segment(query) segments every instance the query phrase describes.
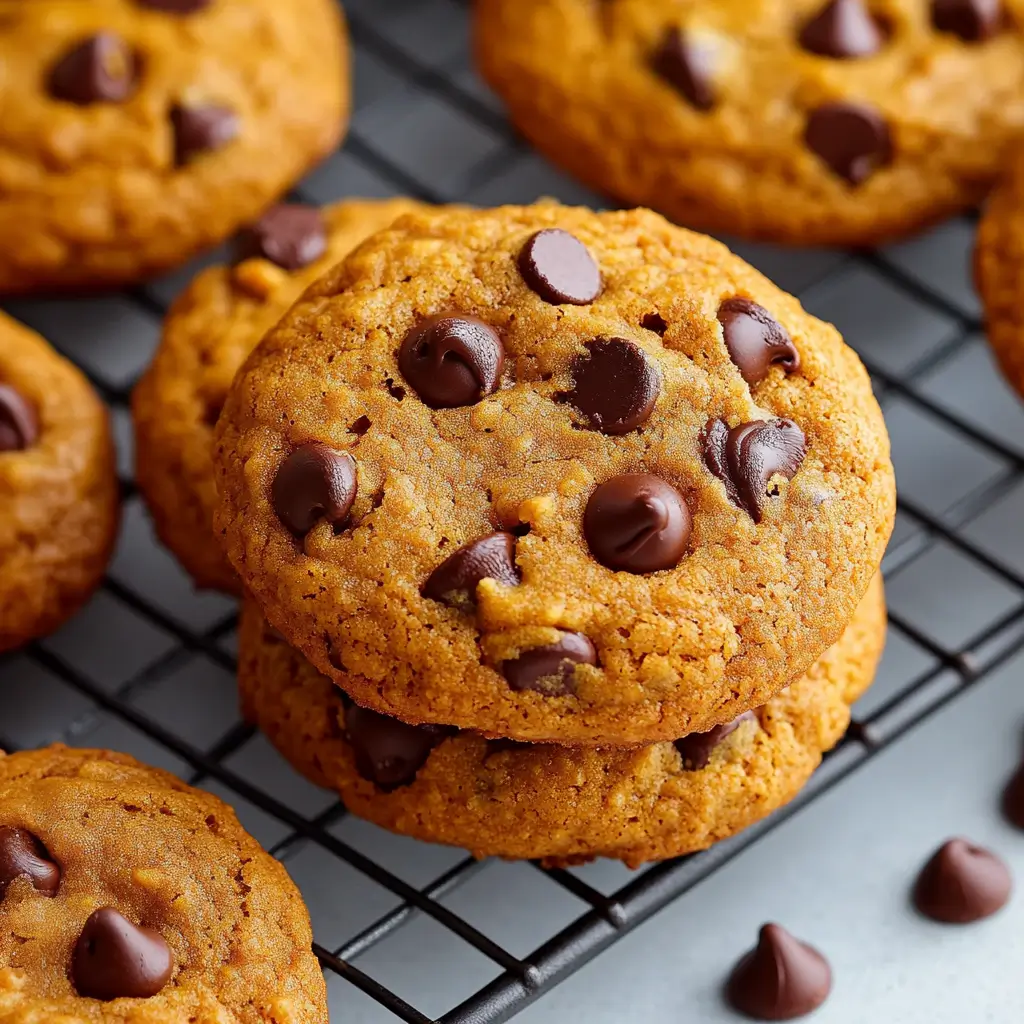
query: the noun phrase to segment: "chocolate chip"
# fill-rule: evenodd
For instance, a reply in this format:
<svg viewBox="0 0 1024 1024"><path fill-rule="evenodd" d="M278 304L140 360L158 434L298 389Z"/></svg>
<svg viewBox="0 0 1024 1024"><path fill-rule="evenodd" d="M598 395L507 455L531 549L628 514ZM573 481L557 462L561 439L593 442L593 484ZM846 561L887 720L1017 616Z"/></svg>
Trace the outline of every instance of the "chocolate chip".
<svg viewBox="0 0 1024 1024"><path fill-rule="evenodd" d="M854 186L861 184L878 168L889 163L892 158L892 143L888 125L874 109L858 103L836 102L821 106L810 114L805 131L805 141L809 149L816 154L838 175Z"/></svg>
<svg viewBox="0 0 1024 1024"><path fill-rule="evenodd" d="M8 886L17 878L26 877L35 890L48 897L56 896L61 878L61 870L39 839L24 829L0 826L0 901L5 896Z"/></svg>
<svg viewBox="0 0 1024 1024"><path fill-rule="evenodd" d="M518 258L519 269L528 286L545 301L554 304L567 304L585 305L594 301L600 294L602 287L601 271L586 246L570 233L560 229L545 229L534 234L523 247Z"/></svg>
<svg viewBox="0 0 1024 1024"><path fill-rule="evenodd" d="M931 8L933 25L939 31L951 33L968 42L980 42L992 37L1001 27L1003 23L1004 9L1003 0L932 0Z"/></svg>
<svg viewBox="0 0 1024 1024"><path fill-rule="evenodd" d="M758 945L738 962L727 983L726 996L732 1007L754 1019L774 1021L795 1019L810 1013L822 1004L828 996L831 988L831 969L825 958L814 948L800 941L778 924L766 924L760 929Z"/></svg>
<svg viewBox="0 0 1024 1024"><path fill-rule="evenodd" d="M730 429L722 420L711 421L705 429L703 440L705 461L712 473L724 482L730 501L748 512L756 524L761 521L768 496L768 484L774 475L792 479L806 456L806 441L802 430L790 420L775 419L768 421L754 421L741 424Z"/></svg>
<svg viewBox="0 0 1024 1024"><path fill-rule="evenodd" d="M761 306L746 298L734 297L724 301L719 308L717 316L723 328L724 338L730 357L748 384L755 385L767 376L772 365L780 364L786 373L791 373L800 368L799 355L787 331Z"/></svg>
<svg viewBox="0 0 1024 1024"><path fill-rule="evenodd" d="M1004 815L1009 822L1020 829L1024 829L1024 764L1022 764L1008 782L1003 793L1002 806Z"/></svg>
<svg viewBox="0 0 1024 1024"><path fill-rule="evenodd" d="M239 118L230 108L215 103L189 106L179 105L172 109L170 116L174 136L176 164L181 167L198 155L219 149L237 136L239 128Z"/></svg>
<svg viewBox="0 0 1024 1024"><path fill-rule="evenodd" d="M660 392L660 379L657 371L640 346L621 338L591 340L586 345L587 353L576 358L572 367L573 389L558 398L570 403L586 416L593 428L610 435L624 434L644 424L651 415Z"/></svg>
<svg viewBox="0 0 1024 1024"><path fill-rule="evenodd" d="M667 481L651 474L624 474L610 479L599 486L590 497L583 518L583 530L591 552L601 564L614 570L642 574L673 568L684 556L691 532L691 516L683 496Z"/></svg>
<svg viewBox="0 0 1024 1024"><path fill-rule="evenodd" d="M668 324L660 314L656 312L645 314L641 321L641 325L644 329L649 330L661 336L665 334L668 328Z"/></svg>
<svg viewBox="0 0 1024 1024"><path fill-rule="evenodd" d="M173 958L167 943L156 930L134 925L113 908L107 907L95 911L88 919L74 948L72 962L72 979L78 994L84 997L107 1001L122 998L149 998L160 992L170 979L173 969Z"/></svg>
<svg viewBox="0 0 1024 1024"><path fill-rule="evenodd" d="M355 756L357 770L362 777L388 792L411 784L434 748L453 731L443 726L413 726L354 704L347 705L345 713L345 730Z"/></svg>
<svg viewBox="0 0 1024 1024"><path fill-rule="evenodd" d="M25 450L36 442L39 432L37 416L31 405L12 387L0 384L0 453Z"/></svg>
<svg viewBox="0 0 1024 1024"><path fill-rule="evenodd" d="M343 524L349 514L357 492L357 475L355 461L347 452L339 451L319 442L311 442L297 449L279 467L272 485L272 500L275 511L286 527L298 537L304 537L322 517L335 526Z"/></svg>
<svg viewBox="0 0 1024 1024"><path fill-rule="evenodd" d="M169 13L184 14L193 13L204 9L211 5L212 0L135 0L140 6Z"/></svg>
<svg viewBox="0 0 1024 1024"><path fill-rule="evenodd" d="M863 0L829 0L821 10L804 25L799 37L800 44L806 50L822 56L840 59L862 58L877 53L884 45L886 34L866 6Z"/></svg>
<svg viewBox="0 0 1024 1024"><path fill-rule="evenodd" d="M100 32L84 40L65 53L50 70L48 85L50 95L56 99L80 105L86 105L98 102L121 102L127 100L135 90L139 70L137 57L125 41L113 32Z"/></svg>
<svg viewBox="0 0 1024 1024"><path fill-rule="evenodd" d="M713 69L709 51L689 40L679 28L672 28L667 31L652 58L652 68L662 78L675 88L697 109L706 111L714 106L715 98L712 80Z"/></svg>
<svg viewBox="0 0 1024 1024"><path fill-rule="evenodd" d="M924 915L942 923L966 924L991 916L1006 904L1012 891L1012 879L1006 864L990 850L974 845L963 839L953 839L943 844L921 870L913 891L914 906Z"/></svg>
<svg viewBox="0 0 1024 1024"><path fill-rule="evenodd" d="M319 209L298 204L280 204L267 212L255 223L241 232L238 241L239 259L258 257L264 258L288 271L299 270L313 263L325 253L327 245L327 230L323 216Z"/></svg>
<svg viewBox="0 0 1024 1024"><path fill-rule="evenodd" d="M475 604L477 585L486 577L508 586L517 586L521 580L515 565L515 536L506 532L493 532L461 547L438 566L427 579L423 587L424 596L454 606L469 606Z"/></svg>
<svg viewBox="0 0 1024 1024"><path fill-rule="evenodd" d="M574 692L573 677L576 664L597 665L597 653L591 641L580 632L563 632L559 640L553 644L526 650L515 659L504 661L500 669L514 691L535 690L550 696L568 695Z"/></svg>
<svg viewBox="0 0 1024 1024"><path fill-rule="evenodd" d="M747 711L732 721L702 733L694 733L675 741L675 746L682 758L685 768L689 770L698 770L706 767L714 750L745 721L758 719L753 712Z"/></svg>
<svg viewBox="0 0 1024 1024"><path fill-rule="evenodd" d="M450 408L471 405L497 390L504 362L504 347L496 331L488 325L470 315L442 315L431 316L408 333L403 342L399 354L399 369L424 403L432 408Z"/></svg>

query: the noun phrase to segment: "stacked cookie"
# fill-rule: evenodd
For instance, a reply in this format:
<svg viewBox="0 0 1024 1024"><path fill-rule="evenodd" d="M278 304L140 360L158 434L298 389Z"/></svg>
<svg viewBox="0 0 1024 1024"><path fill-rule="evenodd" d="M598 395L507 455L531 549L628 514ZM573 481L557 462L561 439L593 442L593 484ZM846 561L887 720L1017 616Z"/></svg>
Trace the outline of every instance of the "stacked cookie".
<svg viewBox="0 0 1024 1024"><path fill-rule="evenodd" d="M344 204L323 214L331 257L383 226L333 270L312 261L292 272L263 258L205 272L172 310L161 351L136 396L141 479L165 538L204 582L246 591L239 678L246 712L303 773L339 791L352 810L395 830L489 854L565 863L605 854L634 864L702 848L757 820L794 796L849 722L849 705L870 684L884 638L884 603L876 574L893 518L894 491L887 436L864 369L837 335L719 244L643 211L598 214L551 204L486 211L426 208L388 204ZM172 493L191 510L191 530L169 526Z"/></svg>

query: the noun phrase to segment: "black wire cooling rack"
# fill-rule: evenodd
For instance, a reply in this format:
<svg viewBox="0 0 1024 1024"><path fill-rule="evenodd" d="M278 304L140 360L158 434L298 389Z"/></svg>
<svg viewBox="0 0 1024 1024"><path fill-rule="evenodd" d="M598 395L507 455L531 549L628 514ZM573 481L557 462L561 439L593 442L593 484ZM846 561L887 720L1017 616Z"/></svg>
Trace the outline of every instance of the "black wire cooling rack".
<svg viewBox="0 0 1024 1024"><path fill-rule="evenodd" d="M171 756L189 779L256 808L280 827L271 851L286 861L309 843L392 894L392 908L343 942L315 947L326 973L356 987L396 1019L417 1024L481 1024L508 1020L574 971L885 748L969 687L979 685L1024 646L1024 552L1007 550L1001 532L1024 478L1024 419L985 356L977 305L966 283L972 220L964 218L930 237L882 252L794 254L747 246L737 247L828 319L833 315L868 364L891 422L901 484L898 532L885 566L890 593L890 649L900 656L870 697L855 708L855 724L798 801L768 821L706 852L641 870L607 893L589 882L586 870L535 871L581 903L583 911L525 955L516 955L446 904L445 897L485 867L465 856L425 885L412 883L336 833L346 811L336 803L315 814L303 813L230 762L254 735L238 721L209 744L197 743L136 697L200 656L233 674L234 610L218 598L208 599L202 617L168 606L151 578L152 539L122 551L104 584L103 595L129 614L132 625L108 643L121 645L144 629L164 637L157 653L116 683L83 669L70 643L44 641L0 664L5 684L15 675L58 681L50 705L63 701L76 710L59 728L38 728L17 714L0 719L0 744L10 750L57 738L89 745L95 722L118 722L150 750ZM347 4L357 53L357 113L346 147L298 188L297 196L316 203L349 195L410 194L429 201L529 201L542 191L571 202L589 197L522 147L469 67L467 5L456 0L363 0ZM119 435L128 445L126 412L132 385L151 349L168 300L188 274L116 296L77 304L13 303L8 308L78 360L113 410ZM438 1015L430 1016L358 966L361 958L420 916L455 935L491 964L492 981ZM132 530L144 520L126 456L121 481ZM119 338L108 359L91 347L90 326ZM951 590L967 612L941 604ZM964 481L964 458L975 468Z"/></svg>

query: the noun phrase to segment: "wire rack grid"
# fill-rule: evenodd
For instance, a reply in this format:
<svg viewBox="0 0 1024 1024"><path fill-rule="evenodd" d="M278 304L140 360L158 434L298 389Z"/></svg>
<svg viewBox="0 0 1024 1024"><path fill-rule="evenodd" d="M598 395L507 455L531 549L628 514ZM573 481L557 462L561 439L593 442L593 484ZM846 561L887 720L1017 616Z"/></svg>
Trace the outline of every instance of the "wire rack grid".
<svg viewBox="0 0 1024 1024"><path fill-rule="evenodd" d="M102 589L83 612L56 635L0 663L5 696L0 745L11 750L58 740L125 750L227 798L250 830L288 866L311 906L318 953L328 979L333 1017L353 1023L476 1024L508 1020L665 905L686 892L968 688L981 685L1024 646L1024 542L1017 527L1024 512L1024 412L997 374L982 340L979 312L967 269L974 224L964 217L918 239L878 252L797 251L735 243L734 247L818 314L837 323L873 374L892 434L900 491L897 531L885 563L891 626L888 650L876 685L854 710L854 725L797 802L768 821L704 853L631 873L611 862L560 872L523 864L479 863L459 852L398 839L350 817L335 799L303 782L238 716L233 686L236 610L225 597L194 593L180 569L156 542L131 478L130 391L157 343L161 314L200 263L144 287L94 299L11 302L7 310L41 332L84 369L113 410L125 506L122 540ZM517 202L549 194L568 202L605 205L522 146L470 68L467 3L457 0L353 0L347 4L356 50L356 114L347 145L298 186L297 197L319 203L347 196L413 195L429 201Z"/></svg>

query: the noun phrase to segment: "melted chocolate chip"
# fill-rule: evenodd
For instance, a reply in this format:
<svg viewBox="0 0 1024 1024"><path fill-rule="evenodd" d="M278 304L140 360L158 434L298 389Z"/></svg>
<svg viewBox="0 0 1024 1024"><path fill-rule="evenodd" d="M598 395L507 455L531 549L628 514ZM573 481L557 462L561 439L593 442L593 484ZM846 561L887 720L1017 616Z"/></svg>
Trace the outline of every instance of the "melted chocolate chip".
<svg viewBox="0 0 1024 1024"><path fill-rule="evenodd" d="M78 994L84 997L107 1001L122 998L148 999L160 992L169 980L173 971L173 957L167 943L156 930L134 925L113 908L107 907L96 911L88 918L73 951L72 978Z"/></svg>
<svg viewBox="0 0 1024 1024"><path fill-rule="evenodd" d="M768 497L768 484L774 475L792 479L806 456L806 441L802 431L794 422L784 419L743 423L730 429L720 420L710 422L704 432L704 453L706 463L713 474L723 481L731 501L748 512L756 524L761 521Z"/></svg>
<svg viewBox="0 0 1024 1024"><path fill-rule="evenodd" d="M521 580L515 565L516 536L506 532L493 532L461 547L438 566L427 579L423 587L424 596L454 606L470 606L475 604L477 585L486 577L508 586L517 586Z"/></svg>
<svg viewBox="0 0 1024 1024"><path fill-rule="evenodd" d="M700 110L709 110L714 106L715 98L712 77L713 69L709 51L693 42L678 28L672 28L667 31L652 58L652 67L655 72L685 97L691 105Z"/></svg>
<svg viewBox="0 0 1024 1024"><path fill-rule="evenodd" d="M589 421L593 428L610 435L624 434L644 424L653 412L661 387L658 372L638 344L621 338L597 339L586 344L587 354L577 357L572 368L573 389L559 397L575 406Z"/></svg>
<svg viewBox="0 0 1024 1024"><path fill-rule="evenodd" d="M560 229L545 229L534 234L523 247L518 258L518 266L527 285L545 301L554 304L567 304L585 305L594 301L602 290L602 280L600 270L586 246L570 233Z"/></svg>
<svg viewBox="0 0 1024 1024"><path fill-rule="evenodd" d="M573 677L576 664L597 665L597 653L591 641L583 634L576 632L564 632L556 643L524 651L515 659L502 662L501 671L514 691L535 690L550 696L560 696L574 693Z"/></svg>
<svg viewBox="0 0 1024 1024"><path fill-rule="evenodd" d="M451 730L440 726L413 726L354 704L348 704L345 713L345 730L354 753L357 770L362 777L388 792L411 784L434 748L451 734Z"/></svg>
<svg viewBox="0 0 1024 1024"><path fill-rule="evenodd" d="M472 405L498 389L504 361L504 347L496 331L475 317L460 315L436 315L417 325L404 339L399 354L399 369L423 402L432 408L451 408Z"/></svg>
<svg viewBox="0 0 1024 1024"><path fill-rule="evenodd" d="M212 0L135 0L140 6L169 13L184 14L197 12L210 6Z"/></svg>
<svg viewBox="0 0 1024 1024"><path fill-rule="evenodd" d="M990 38L997 33L1002 26L1004 17L1004 0L932 0L931 9L933 25L938 31L952 33L965 42L980 42Z"/></svg>
<svg viewBox="0 0 1024 1024"><path fill-rule="evenodd" d="M715 727L703 733L694 733L675 741L675 746L682 758L685 768L689 770L699 770L706 767L714 750L745 721L758 719L753 712L747 711L732 721Z"/></svg>
<svg viewBox="0 0 1024 1024"><path fill-rule="evenodd" d="M746 298L736 297L725 300L719 308L717 316L723 328L724 338L730 357L747 383L753 386L765 378L773 364L780 364L786 373L792 373L800 367L799 355L787 331L761 306Z"/></svg>
<svg viewBox="0 0 1024 1024"><path fill-rule="evenodd" d="M938 922L960 924L970 923L993 915L1007 903L1012 890L1012 879L1006 864L990 850L974 845L963 839L953 839L943 844L922 869L915 885L913 895L915 905L922 914Z"/></svg>
<svg viewBox="0 0 1024 1024"><path fill-rule="evenodd" d="M80 105L87 105L98 102L118 103L127 100L135 91L139 70L137 57L125 41L113 32L100 32L82 41L68 51L55 63L50 72L48 84L50 95L56 99Z"/></svg>
<svg viewBox="0 0 1024 1024"><path fill-rule="evenodd" d="M280 204L267 212L256 223L240 232L237 245L239 259L259 257L267 260L288 271L295 271L310 265L325 253L327 246L327 228L320 209L297 204Z"/></svg>
<svg viewBox="0 0 1024 1024"><path fill-rule="evenodd" d="M25 450L36 442L39 432L37 416L31 405L12 387L0 384L0 453Z"/></svg>
<svg viewBox="0 0 1024 1024"><path fill-rule="evenodd" d="M761 928L758 943L736 966L727 983L726 994L729 1003L737 1010L756 1020L776 1021L796 1019L810 1013L822 1004L828 996L831 988L831 968L819 951L797 939L777 924L766 924Z"/></svg>
<svg viewBox="0 0 1024 1024"><path fill-rule="evenodd" d="M592 554L603 565L614 570L641 574L674 568L685 554L691 531L691 516L683 495L665 480L651 474L625 474L612 478L599 486L590 497L583 517L583 530Z"/></svg>
<svg viewBox="0 0 1024 1024"><path fill-rule="evenodd" d="M347 452L339 451L319 442L311 442L294 451L280 466L272 484L272 500L275 511L286 527L299 538L305 536L322 517L335 526L344 523L350 511L357 492L357 474L355 461Z"/></svg>
<svg viewBox="0 0 1024 1024"><path fill-rule="evenodd" d="M868 9L863 0L829 0L821 10L804 25L799 38L801 46L806 50L819 55L839 59L863 58L877 53L885 43L886 34Z"/></svg>
<svg viewBox="0 0 1024 1024"><path fill-rule="evenodd" d="M24 829L0 826L0 901L5 895L8 887L16 878L26 878L37 892L49 897L55 896L60 884L61 870L39 839Z"/></svg>
<svg viewBox="0 0 1024 1024"><path fill-rule="evenodd" d="M197 156L219 149L237 136L239 128L239 118L230 108L215 104L191 105L178 105L171 110L170 118L174 136L176 164L181 167Z"/></svg>
<svg viewBox="0 0 1024 1024"><path fill-rule="evenodd" d="M892 141L887 124L873 108L858 103L836 102L823 105L810 114L805 131L805 141L809 149L816 154L838 175L854 186L862 184L878 169L891 161L893 153Z"/></svg>

